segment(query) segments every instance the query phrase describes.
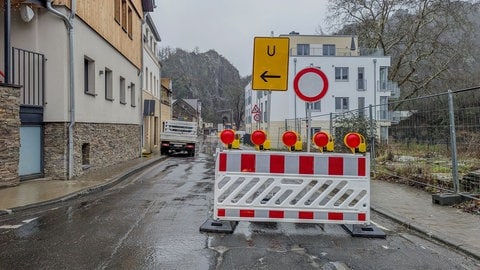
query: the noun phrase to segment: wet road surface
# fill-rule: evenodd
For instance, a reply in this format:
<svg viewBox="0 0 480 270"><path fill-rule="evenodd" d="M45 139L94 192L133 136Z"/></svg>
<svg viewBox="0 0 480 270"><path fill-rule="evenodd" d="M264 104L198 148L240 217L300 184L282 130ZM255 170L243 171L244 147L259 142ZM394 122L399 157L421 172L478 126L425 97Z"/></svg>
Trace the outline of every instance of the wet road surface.
<svg viewBox="0 0 480 270"><path fill-rule="evenodd" d="M372 213L372 221L382 227L387 234L387 239L375 239L353 238L338 225L240 222L233 234L199 233L199 226L212 214L214 167L212 154L209 150L194 157L171 157L123 182L114 188L98 194L46 208L3 217L0 221L0 269L312 269L480 269L479 263L440 244L432 242L381 216Z"/></svg>

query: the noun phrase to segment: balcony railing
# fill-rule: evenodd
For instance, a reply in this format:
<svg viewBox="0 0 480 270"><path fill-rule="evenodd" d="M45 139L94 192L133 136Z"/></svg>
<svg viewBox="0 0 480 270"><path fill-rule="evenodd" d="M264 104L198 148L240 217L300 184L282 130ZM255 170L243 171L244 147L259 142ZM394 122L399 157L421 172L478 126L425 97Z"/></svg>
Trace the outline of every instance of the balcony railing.
<svg viewBox="0 0 480 270"><path fill-rule="evenodd" d="M44 102L45 76L45 65L46 59L44 55L39 53L34 52L13 47L12 50L12 83L14 84L23 86L23 90L21 93L21 104L26 105L43 106Z"/></svg>
<svg viewBox="0 0 480 270"><path fill-rule="evenodd" d="M400 88L399 88L397 83L396 82L388 81L380 81L378 82L377 83L377 91L380 92L389 92L391 93L390 97L393 98L399 98L400 96Z"/></svg>
<svg viewBox="0 0 480 270"><path fill-rule="evenodd" d="M324 55L323 52L323 48L311 48L306 52L301 53L299 54L297 50L297 47L293 47L291 48L290 49L290 56L296 56L300 57L305 56L357 56L385 56L383 50L381 49L373 48L375 49L367 48L361 48L357 50L351 50L348 48L336 48L335 51L335 55L328 55L330 54Z"/></svg>
<svg viewBox="0 0 480 270"><path fill-rule="evenodd" d="M306 52L301 53L299 54L297 50L297 47L292 47L290 50L290 56L296 56L300 57L305 56L327 56L325 57L332 56L359 56L359 52L356 50L351 50L347 48L345 49L336 49L335 51L335 55L329 55L331 54L324 55L323 52L323 48L311 48Z"/></svg>

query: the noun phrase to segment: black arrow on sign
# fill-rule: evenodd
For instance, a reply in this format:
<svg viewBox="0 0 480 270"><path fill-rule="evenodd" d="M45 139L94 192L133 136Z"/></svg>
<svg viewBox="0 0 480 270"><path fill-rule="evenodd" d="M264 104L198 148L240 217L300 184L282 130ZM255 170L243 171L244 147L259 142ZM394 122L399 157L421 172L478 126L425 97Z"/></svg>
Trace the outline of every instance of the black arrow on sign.
<svg viewBox="0 0 480 270"><path fill-rule="evenodd" d="M267 72L269 71L266 71L262 73L260 77L264 80L262 81L268 82L267 79L268 78L281 78L281 76L279 75L267 75Z"/></svg>

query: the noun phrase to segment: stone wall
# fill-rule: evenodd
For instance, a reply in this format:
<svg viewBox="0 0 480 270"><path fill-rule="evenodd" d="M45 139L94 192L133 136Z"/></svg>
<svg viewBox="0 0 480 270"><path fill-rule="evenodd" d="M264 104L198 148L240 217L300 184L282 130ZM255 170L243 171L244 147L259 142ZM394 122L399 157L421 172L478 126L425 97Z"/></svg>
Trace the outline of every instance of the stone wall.
<svg viewBox="0 0 480 270"><path fill-rule="evenodd" d="M68 123L55 123L46 122L44 125L44 176L54 179L68 179Z"/></svg>
<svg viewBox="0 0 480 270"><path fill-rule="evenodd" d="M91 123L80 123L76 122L74 128L74 176L79 176L83 174L87 171L105 167L124 161L140 157L140 125L113 124ZM68 123L45 123L45 176L57 179L68 179Z"/></svg>
<svg viewBox="0 0 480 270"><path fill-rule="evenodd" d="M20 127L21 125L19 112L20 108L20 87L2 84L0 84L0 165L0 187L14 186L19 184L18 167L19 163L20 141Z"/></svg>

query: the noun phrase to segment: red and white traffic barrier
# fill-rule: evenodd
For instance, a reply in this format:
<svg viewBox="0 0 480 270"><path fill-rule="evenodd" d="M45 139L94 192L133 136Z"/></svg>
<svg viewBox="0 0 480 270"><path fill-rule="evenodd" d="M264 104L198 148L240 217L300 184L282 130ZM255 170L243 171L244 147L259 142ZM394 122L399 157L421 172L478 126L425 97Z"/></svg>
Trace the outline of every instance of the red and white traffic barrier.
<svg viewBox="0 0 480 270"><path fill-rule="evenodd" d="M274 174L324 175L337 176L358 176L365 177L367 172L367 158L364 156L360 156L336 154L296 153L286 152L244 152L222 152L219 154L218 167L219 172L263 173Z"/></svg>
<svg viewBox="0 0 480 270"><path fill-rule="evenodd" d="M281 152L227 151L219 153L216 163L215 176L214 205L214 219L230 221L262 221L312 223L359 224L370 224L370 168L368 155Z"/></svg>

